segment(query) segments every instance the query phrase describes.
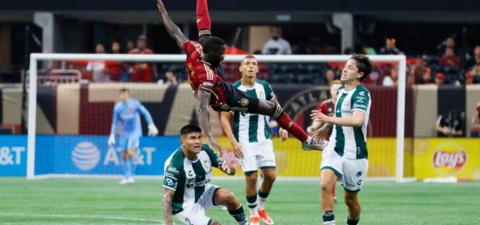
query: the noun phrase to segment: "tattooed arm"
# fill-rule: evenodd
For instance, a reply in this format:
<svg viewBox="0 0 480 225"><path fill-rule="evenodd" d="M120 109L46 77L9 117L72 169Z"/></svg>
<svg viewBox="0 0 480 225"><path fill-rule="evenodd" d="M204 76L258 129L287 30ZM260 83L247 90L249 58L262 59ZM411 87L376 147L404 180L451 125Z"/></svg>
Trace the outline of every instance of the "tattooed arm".
<svg viewBox="0 0 480 225"><path fill-rule="evenodd" d="M172 200L175 193L176 192L168 188L164 188L164 194L163 201L162 206L163 204L164 221L166 225L173 225L172 216Z"/></svg>

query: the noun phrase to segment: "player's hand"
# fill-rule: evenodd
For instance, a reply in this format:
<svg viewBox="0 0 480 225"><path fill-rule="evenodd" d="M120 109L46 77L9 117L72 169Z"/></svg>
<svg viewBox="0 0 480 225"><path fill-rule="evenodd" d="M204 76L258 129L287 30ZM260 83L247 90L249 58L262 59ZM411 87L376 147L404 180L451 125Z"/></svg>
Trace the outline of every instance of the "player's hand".
<svg viewBox="0 0 480 225"><path fill-rule="evenodd" d="M315 128L313 126L309 126L308 128L307 126L307 132L309 135L313 135L311 134L315 133Z"/></svg>
<svg viewBox="0 0 480 225"><path fill-rule="evenodd" d="M149 128L148 135L151 136L156 136L159 132L155 125L154 124L150 124L149 126L148 124L148 130Z"/></svg>
<svg viewBox="0 0 480 225"><path fill-rule="evenodd" d="M313 139L318 141L323 139L323 138L328 131L329 131L329 127L324 125L325 126L323 126L317 130L313 132L312 137Z"/></svg>
<svg viewBox="0 0 480 225"><path fill-rule="evenodd" d="M221 153L224 151L222 147L215 141L213 137L209 137L208 140L210 147L212 147L216 149Z"/></svg>
<svg viewBox="0 0 480 225"><path fill-rule="evenodd" d="M329 117L318 110L312 110L312 112L310 116L311 116L312 120L316 120L322 122L324 122L328 123L328 121Z"/></svg>
<svg viewBox="0 0 480 225"><path fill-rule="evenodd" d="M289 135L287 130L280 128L279 131L280 140L283 142L288 139L288 137Z"/></svg>
<svg viewBox="0 0 480 225"><path fill-rule="evenodd" d="M449 128L444 128L442 133L447 136L450 135L451 132Z"/></svg>
<svg viewBox="0 0 480 225"><path fill-rule="evenodd" d="M233 151L236 158L243 159L244 156L243 153L241 145L237 142L236 141L232 143Z"/></svg>
<svg viewBox="0 0 480 225"><path fill-rule="evenodd" d="M479 120L478 115L475 115L472 119L471 121L473 125L474 124L479 123Z"/></svg>
<svg viewBox="0 0 480 225"><path fill-rule="evenodd" d="M229 175L231 175L231 171L232 173L230 166L226 163L219 163L219 166L222 171Z"/></svg>
<svg viewBox="0 0 480 225"><path fill-rule="evenodd" d="M158 10L162 13L166 13L166 10L164 5L162 1L163 0L157 0L157 4Z"/></svg>
<svg viewBox="0 0 480 225"><path fill-rule="evenodd" d="M108 144L109 146L113 146L115 143L115 135L113 134L111 134L108 140Z"/></svg>

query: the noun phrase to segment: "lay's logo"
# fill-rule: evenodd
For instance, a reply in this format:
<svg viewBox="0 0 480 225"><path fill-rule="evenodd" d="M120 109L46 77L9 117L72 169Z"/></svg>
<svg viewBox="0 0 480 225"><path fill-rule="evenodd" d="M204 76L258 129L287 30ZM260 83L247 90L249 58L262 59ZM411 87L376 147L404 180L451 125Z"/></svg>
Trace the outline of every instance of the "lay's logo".
<svg viewBox="0 0 480 225"><path fill-rule="evenodd" d="M463 169L467 161L467 154L466 150L456 144L452 143L448 143L441 146L434 152L433 157L433 165L436 170L443 175L450 176L456 175L458 173Z"/></svg>

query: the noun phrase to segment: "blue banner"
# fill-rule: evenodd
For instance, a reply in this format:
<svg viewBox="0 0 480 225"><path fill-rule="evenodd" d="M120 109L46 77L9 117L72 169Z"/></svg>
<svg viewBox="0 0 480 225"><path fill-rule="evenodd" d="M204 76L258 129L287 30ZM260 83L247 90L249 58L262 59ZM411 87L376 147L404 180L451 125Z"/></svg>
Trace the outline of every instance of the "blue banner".
<svg viewBox="0 0 480 225"><path fill-rule="evenodd" d="M27 149L27 135L0 135L0 176L26 176Z"/></svg>
<svg viewBox="0 0 480 225"><path fill-rule="evenodd" d="M115 146L111 147L107 144L108 136L65 136L37 135L36 140L35 165L35 175L55 174L94 175L119 175L123 174L121 149ZM163 175L164 163L171 153L180 146L179 137L140 137L140 146L135 159L136 166L135 171L135 175L153 175L158 176ZM27 136L21 135L6 135L0 137L0 176L26 176L27 154Z"/></svg>

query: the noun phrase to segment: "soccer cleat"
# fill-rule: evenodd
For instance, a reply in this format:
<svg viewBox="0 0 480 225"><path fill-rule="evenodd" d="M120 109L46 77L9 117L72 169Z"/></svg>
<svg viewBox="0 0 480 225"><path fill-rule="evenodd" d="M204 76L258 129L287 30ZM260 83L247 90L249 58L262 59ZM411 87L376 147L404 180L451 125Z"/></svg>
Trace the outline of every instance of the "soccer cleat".
<svg viewBox="0 0 480 225"><path fill-rule="evenodd" d="M128 180L129 179L126 178L122 179L119 183L120 185L124 185L128 183Z"/></svg>
<svg viewBox="0 0 480 225"><path fill-rule="evenodd" d="M314 140L312 139L309 143L305 142L302 143L302 149L308 151L312 150L323 151L323 149L327 146L328 142L329 141L319 140Z"/></svg>
<svg viewBox="0 0 480 225"><path fill-rule="evenodd" d="M266 209L261 209L263 210L258 210L259 215L262 220L264 224L269 225L273 225L274 223L272 219L268 216L265 210Z"/></svg>
<svg viewBox="0 0 480 225"><path fill-rule="evenodd" d="M128 184L133 184L134 182L134 178L128 178L127 181Z"/></svg>
<svg viewBox="0 0 480 225"><path fill-rule="evenodd" d="M250 220L250 225L260 225L260 221L259 217L251 217Z"/></svg>

